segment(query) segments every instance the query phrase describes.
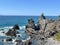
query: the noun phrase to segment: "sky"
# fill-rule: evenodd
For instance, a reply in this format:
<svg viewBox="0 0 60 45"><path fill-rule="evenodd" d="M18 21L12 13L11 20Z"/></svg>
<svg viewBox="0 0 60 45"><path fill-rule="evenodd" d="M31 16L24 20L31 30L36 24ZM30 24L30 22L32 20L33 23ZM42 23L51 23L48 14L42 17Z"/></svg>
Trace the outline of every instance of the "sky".
<svg viewBox="0 0 60 45"><path fill-rule="evenodd" d="M0 15L24 15L29 16L29 15L33 16L37 16L38 14L38 16L42 14L43 12L45 16L56 16L60 14L60 0L0 0Z"/></svg>

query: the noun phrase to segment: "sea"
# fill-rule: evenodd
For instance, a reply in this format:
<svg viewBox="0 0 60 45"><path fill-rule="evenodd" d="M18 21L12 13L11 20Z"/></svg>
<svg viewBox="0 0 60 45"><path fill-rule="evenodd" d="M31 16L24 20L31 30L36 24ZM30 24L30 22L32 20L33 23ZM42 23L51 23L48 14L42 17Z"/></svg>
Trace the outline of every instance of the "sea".
<svg viewBox="0 0 60 45"><path fill-rule="evenodd" d="M39 16L0 16L0 30L3 29L4 29L5 33L6 32L10 29L8 28L12 28L15 24L18 24L20 28L20 34L23 36L19 39L24 40L29 37L25 34L25 31L24 33L25 29L24 31L25 27L28 21L28 19L32 18L34 21L36 25L38 21L38 19L41 17ZM44 16L48 19L55 19L55 20L59 17L57 16ZM0 35L0 39L1 39L5 38L4 37L1 33ZM0 42L0 45L3 45L3 42ZM3 38L2 38L2 37L3 37Z"/></svg>

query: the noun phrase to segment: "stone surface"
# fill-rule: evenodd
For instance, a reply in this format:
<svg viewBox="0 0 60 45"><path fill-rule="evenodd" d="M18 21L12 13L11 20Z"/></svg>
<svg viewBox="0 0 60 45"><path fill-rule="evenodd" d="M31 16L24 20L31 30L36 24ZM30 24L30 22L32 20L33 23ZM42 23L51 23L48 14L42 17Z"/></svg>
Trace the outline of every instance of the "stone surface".
<svg viewBox="0 0 60 45"><path fill-rule="evenodd" d="M5 34L8 36L16 36L16 31L15 33L14 29L9 29L7 33Z"/></svg>
<svg viewBox="0 0 60 45"><path fill-rule="evenodd" d="M35 27L34 20L32 19L28 19L28 24L27 22L26 28L30 28L35 29Z"/></svg>
<svg viewBox="0 0 60 45"><path fill-rule="evenodd" d="M53 40L52 42L48 40L50 39L49 38L53 36L60 31L60 20L56 20L50 19L51 20L44 18L46 17L42 14L39 19L37 25L33 25L37 27L34 28L36 29L32 28L34 26L28 27L27 28L25 31L26 34L30 36L31 36L31 40L29 40L33 43L30 45L57 45L57 43L54 44ZM50 44L51 42L52 44ZM30 25L31 25L31 24L30 23ZM59 44L58 43L58 45L59 45Z"/></svg>
<svg viewBox="0 0 60 45"><path fill-rule="evenodd" d="M15 24L13 27L13 29L18 30L20 29L18 25L19 24Z"/></svg>

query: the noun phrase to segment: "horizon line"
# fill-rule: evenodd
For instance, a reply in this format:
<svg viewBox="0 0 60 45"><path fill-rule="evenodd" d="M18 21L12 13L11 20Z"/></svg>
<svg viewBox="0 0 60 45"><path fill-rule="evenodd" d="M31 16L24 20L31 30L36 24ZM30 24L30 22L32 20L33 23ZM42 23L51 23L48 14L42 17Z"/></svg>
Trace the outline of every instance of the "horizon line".
<svg viewBox="0 0 60 45"><path fill-rule="evenodd" d="M15 14L17 15L11 14L12 15L8 14L0 14L0 16L41 16L41 14L39 15L27 15L25 14L26 15L22 14L19 15ZM60 16L60 15L43 15L46 16Z"/></svg>

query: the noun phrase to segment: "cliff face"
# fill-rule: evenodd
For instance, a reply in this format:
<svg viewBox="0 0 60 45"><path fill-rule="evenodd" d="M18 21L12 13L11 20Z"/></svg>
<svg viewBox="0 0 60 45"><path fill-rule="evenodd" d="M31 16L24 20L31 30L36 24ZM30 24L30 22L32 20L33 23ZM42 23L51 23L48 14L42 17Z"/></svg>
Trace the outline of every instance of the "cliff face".
<svg viewBox="0 0 60 45"><path fill-rule="evenodd" d="M27 27L26 29L26 31L25 31L27 35L31 36L31 40L36 40L37 41L37 45L39 44L40 45L41 43L40 44L38 43L38 41L41 41L42 40L45 41L45 39L48 39L50 37L53 36L60 31L60 18L57 19L57 20L50 19L50 20L45 18L45 16L43 14L40 16L39 20L38 20L37 27L39 28L37 31L35 28L32 28L32 27L35 27L36 25L33 26L31 24L34 24L32 23L30 24L31 25L31 27L27 27L27 26L26 27ZM28 26L30 26L28 25ZM28 24L28 23L27 24Z"/></svg>

